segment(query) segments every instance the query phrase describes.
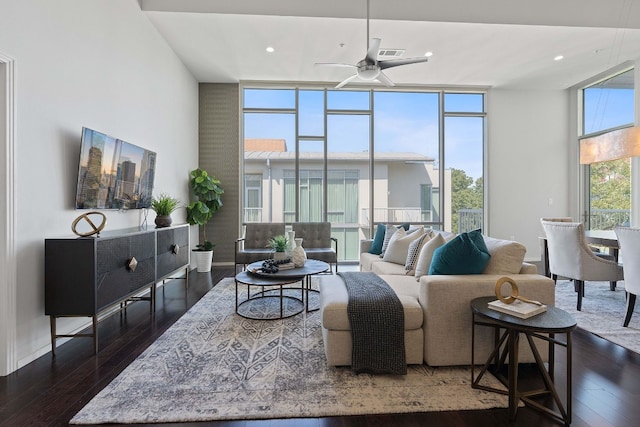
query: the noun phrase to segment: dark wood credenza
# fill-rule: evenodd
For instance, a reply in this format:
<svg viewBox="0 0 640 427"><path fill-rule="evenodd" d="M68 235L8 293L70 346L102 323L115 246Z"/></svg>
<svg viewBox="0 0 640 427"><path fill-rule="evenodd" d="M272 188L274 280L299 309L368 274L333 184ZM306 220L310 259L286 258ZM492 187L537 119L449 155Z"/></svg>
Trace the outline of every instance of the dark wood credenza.
<svg viewBox="0 0 640 427"><path fill-rule="evenodd" d="M97 328L98 316L117 305L124 307L128 300L149 300L151 314L155 312L156 284L179 270L185 269L185 280L189 269L189 226L185 224L170 227L145 229L135 228L103 232L99 237L59 238L45 239L45 314L50 316L52 353L55 357L56 339L60 337L93 337L94 353L98 351ZM91 334L60 335L56 331L56 320L60 317L91 317L93 330ZM149 288L149 296L140 296Z"/></svg>

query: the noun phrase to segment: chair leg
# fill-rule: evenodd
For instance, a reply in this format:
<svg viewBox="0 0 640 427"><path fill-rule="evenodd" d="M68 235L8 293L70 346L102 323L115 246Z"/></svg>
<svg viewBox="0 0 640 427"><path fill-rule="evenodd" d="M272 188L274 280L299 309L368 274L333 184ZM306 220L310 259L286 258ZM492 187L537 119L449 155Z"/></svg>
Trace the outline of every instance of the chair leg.
<svg viewBox="0 0 640 427"><path fill-rule="evenodd" d="M581 311L582 304L582 300L584 293L584 281L580 280L575 280L575 283L578 289L577 304L577 311Z"/></svg>
<svg viewBox="0 0 640 427"><path fill-rule="evenodd" d="M627 299L626 300L626 313L623 324L623 327L627 327L631 319L634 310L636 298L636 295L628 292L626 292Z"/></svg>
<svg viewBox="0 0 640 427"><path fill-rule="evenodd" d="M610 289L611 291L615 291L616 289L617 282L615 281L611 281L610 284Z"/></svg>
<svg viewBox="0 0 640 427"><path fill-rule="evenodd" d="M551 277L555 284L557 281L557 275L553 274L551 274Z"/></svg>

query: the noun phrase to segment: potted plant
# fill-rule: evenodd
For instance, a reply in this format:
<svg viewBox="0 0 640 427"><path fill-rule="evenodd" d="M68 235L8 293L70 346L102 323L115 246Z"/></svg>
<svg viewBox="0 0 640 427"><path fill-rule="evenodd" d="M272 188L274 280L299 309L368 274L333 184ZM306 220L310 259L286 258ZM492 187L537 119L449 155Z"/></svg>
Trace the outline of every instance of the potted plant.
<svg viewBox="0 0 640 427"><path fill-rule="evenodd" d="M212 217L222 206L221 194L225 191L220 187L220 181L203 170L199 168L191 171L190 187L196 199L186 207L187 215L187 222L192 225L199 225L202 231L202 239L193 251L196 258L197 268L197 272L210 272L213 255L213 243L207 240L206 233L206 225Z"/></svg>
<svg viewBox="0 0 640 427"><path fill-rule="evenodd" d="M269 239L267 246L273 249L274 253L273 257L275 261L284 259L287 257L286 252L288 248L288 243L289 243L288 239L286 235L277 235Z"/></svg>
<svg viewBox="0 0 640 427"><path fill-rule="evenodd" d="M172 222L171 213L177 209L180 205L180 201L177 199L165 193L161 193L161 194L153 198L151 204L151 209L156 212L155 225L160 228L170 226Z"/></svg>

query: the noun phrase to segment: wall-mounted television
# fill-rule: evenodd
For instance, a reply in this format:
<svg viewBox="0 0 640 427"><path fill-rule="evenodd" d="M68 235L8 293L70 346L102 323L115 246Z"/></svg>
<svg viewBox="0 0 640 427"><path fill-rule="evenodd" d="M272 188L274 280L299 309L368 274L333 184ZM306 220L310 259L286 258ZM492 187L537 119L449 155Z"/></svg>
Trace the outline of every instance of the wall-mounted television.
<svg viewBox="0 0 640 427"><path fill-rule="evenodd" d="M133 209L148 208L151 204L156 164L156 153L97 131L84 127L82 131L80 157L76 196L75 205L76 209Z"/></svg>

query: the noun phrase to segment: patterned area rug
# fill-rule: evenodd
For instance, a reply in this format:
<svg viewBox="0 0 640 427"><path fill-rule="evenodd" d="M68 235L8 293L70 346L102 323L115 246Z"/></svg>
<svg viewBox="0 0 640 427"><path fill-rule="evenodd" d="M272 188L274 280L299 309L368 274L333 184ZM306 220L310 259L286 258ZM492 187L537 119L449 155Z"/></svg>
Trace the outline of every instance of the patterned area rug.
<svg viewBox="0 0 640 427"><path fill-rule="evenodd" d="M407 376L355 375L349 368L333 368L326 365L318 312L302 313L284 320L247 320L235 314L235 293L234 280L229 278L220 282L77 414L71 424L177 422L240 419L298 418L349 415L480 409L507 407L507 396L471 389L470 372L468 368L433 368L426 366L410 366ZM279 299L270 298L263 304L252 304L250 308L255 314L279 309ZM496 379L488 375L486 385L498 386ZM318 296L315 292L310 302L312 307L318 305Z"/></svg>
<svg viewBox="0 0 640 427"><path fill-rule="evenodd" d="M572 314L575 318L579 327L595 334L607 340L640 354L640 303L637 303L629 326L625 328L622 325L626 309L625 291L623 281L618 282L616 291L609 291L609 282L586 282L581 312L576 310L577 296L574 290L573 282L558 280L556 288L556 306Z"/></svg>

